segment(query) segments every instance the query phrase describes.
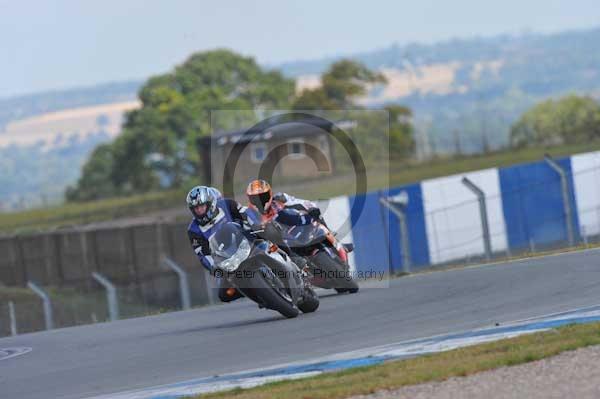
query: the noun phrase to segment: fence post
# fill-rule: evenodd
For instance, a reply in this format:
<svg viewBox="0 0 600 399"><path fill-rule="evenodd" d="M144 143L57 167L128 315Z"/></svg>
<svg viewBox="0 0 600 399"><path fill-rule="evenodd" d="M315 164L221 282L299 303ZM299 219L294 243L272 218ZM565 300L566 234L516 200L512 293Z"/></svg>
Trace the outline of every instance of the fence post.
<svg viewBox="0 0 600 399"><path fill-rule="evenodd" d="M78 233L81 252L82 266L84 270L84 275L88 275L86 274L89 273L89 269L88 248L88 244L87 240L86 233L83 229L80 229Z"/></svg>
<svg viewBox="0 0 600 399"><path fill-rule="evenodd" d="M180 292L181 303L182 309L186 310L191 308L191 301L190 296L189 281L187 273L175 262L166 256L163 256L162 259L164 264L165 264L178 275Z"/></svg>
<svg viewBox="0 0 600 399"><path fill-rule="evenodd" d="M44 314L46 330L50 330L54 328L53 325L53 314L52 310L51 301L49 297L46 292L32 281L28 281L27 284L28 288L30 289L37 295L42 299L43 303Z"/></svg>
<svg viewBox="0 0 600 399"><path fill-rule="evenodd" d="M406 218L405 212L404 210L408 203L408 194L404 191L395 196L386 198L382 197L379 199L380 203L392 211L398 219L400 228L403 270L406 273L410 273L411 265L410 246L410 242Z"/></svg>
<svg viewBox="0 0 600 399"><path fill-rule="evenodd" d="M480 215L482 230L486 260L491 260L492 255L492 251L488 220L485 193L467 177L463 177L462 182L469 189L477 196L479 204Z"/></svg>
<svg viewBox="0 0 600 399"><path fill-rule="evenodd" d="M544 159L549 166L558 173L561 181L561 187L563 202L565 217L566 219L567 235L569 243L569 246L573 246L575 242L573 222L571 204L569 192L569 185L566 171L549 155L547 153L544 157Z"/></svg>
<svg viewBox="0 0 600 399"><path fill-rule="evenodd" d="M101 285L106 289L109 314L110 321L114 321L119 319L119 307L116 289L115 285L110 282L107 278L97 272L93 272L92 277Z"/></svg>
<svg viewBox="0 0 600 399"><path fill-rule="evenodd" d="M16 336L18 334L17 329L16 313L15 311L14 302L9 300L8 305L9 312L10 328L11 334L12 336Z"/></svg>
<svg viewBox="0 0 600 399"><path fill-rule="evenodd" d="M18 285L25 285L28 279L27 263L25 259L24 252L22 246L21 240L19 236L15 236L13 239L13 243L16 257L15 268L14 267L16 281Z"/></svg>

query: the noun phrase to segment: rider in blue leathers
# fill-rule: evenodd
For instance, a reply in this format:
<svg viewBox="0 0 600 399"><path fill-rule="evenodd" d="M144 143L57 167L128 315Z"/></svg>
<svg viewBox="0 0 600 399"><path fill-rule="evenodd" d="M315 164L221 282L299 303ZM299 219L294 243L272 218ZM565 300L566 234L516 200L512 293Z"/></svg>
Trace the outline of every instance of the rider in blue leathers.
<svg viewBox="0 0 600 399"><path fill-rule="evenodd" d="M247 227L262 223L253 212L247 212L248 208L231 199L225 199L217 189L204 186L196 186L190 190L186 198L187 205L193 217L187 231L189 239L193 249L202 265L213 275L215 275L214 261L211 255L209 243L210 238L217 232L222 225L228 222L235 222ZM220 300L224 302L230 302L243 296L240 292L232 287L226 279L218 277L219 288L218 293ZM306 261L301 257L295 255L281 242L280 248L286 252L294 263L302 269L306 265Z"/></svg>
<svg viewBox="0 0 600 399"><path fill-rule="evenodd" d="M196 186L189 191L186 200L187 204L193 216L192 220L188 227L187 234L193 249L201 263L211 274L215 275L214 260L210 254L209 241L210 237L219 229L222 224L229 222L236 222L242 225L247 224L248 220L246 213L246 208L238 203L234 200L223 198L218 190L211 187L201 186ZM219 284L218 294L221 301L226 302L230 302L243 296L239 291L230 286L226 279L222 278L218 278Z"/></svg>

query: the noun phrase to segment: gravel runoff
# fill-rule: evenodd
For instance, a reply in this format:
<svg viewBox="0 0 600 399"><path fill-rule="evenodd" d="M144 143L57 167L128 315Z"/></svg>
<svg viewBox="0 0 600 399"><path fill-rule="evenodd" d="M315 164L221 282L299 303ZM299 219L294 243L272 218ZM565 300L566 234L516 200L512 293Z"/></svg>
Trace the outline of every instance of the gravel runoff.
<svg viewBox="0 0 600 399"><path fill-rule="evenodd" d="M465 377L454 377L442 382L435 382L403 387L397 390L387 391L380 391L370 395L355 396L354 399L397 399L404 398L417 399L480 398L490 399L505 398L560 398L595 399L600 398L600 346L594 346L573 351L565 352L556 356L521 365L496 369L479 373Z"/></svg>

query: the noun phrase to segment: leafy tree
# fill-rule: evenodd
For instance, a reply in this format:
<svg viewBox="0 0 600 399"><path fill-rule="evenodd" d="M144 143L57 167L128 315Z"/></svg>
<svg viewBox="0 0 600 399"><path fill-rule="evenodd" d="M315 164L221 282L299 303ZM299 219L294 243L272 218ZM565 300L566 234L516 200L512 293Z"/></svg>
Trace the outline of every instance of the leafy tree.
<svg viewBox="0 0 600 399"><path fill-rule="evenodd" d="M390 123L389 130L389 142L390 146L389 151L390 157L396 159L406 157L413 153L415 146L413 135L413 127L411 122L412 118L412 111L407 107L396 105L386 106L384 110L388 111Z"/></svg>
<svg viewBox="0 0 600 399"><path fill-rule="evenodd" d="M569 144L586 142L590 140L600 138L600 105L593 98L571 95L558 100L549 100L539 103L524 114L511 128L511 142L513 146Z"/></svg>
<svg viewBox="0 0 600 399"><path fill-rule="evenodd" d="M298 110L341 109L352 107L356 108L358 106L353 101L358 97L365 95L370 85L372 85L386 82L385 77L381 74L372 71L360 63L350 60L341 60L331 65L321 78L321 86L317 88L304 90L294 102L293 108Z"/></svg>
<svg viewBox="0 0 600 399"><path fill-rule="evenodd" d="M322 76L322 86L314 90L307 90L294 99L294 81L284 78L278 71L266 71L260 68L252 58L243 57L227 50L216 50L195 54L172 72L150 78L138 93L143 107L126 115L123 132L112 144L98 148L87 162L76 187L68 190L69 200L86 200L153 190L163 187L178 187L191 178L197 178L199 162L196 144L198 137L212 130L227 130L255 123L260 110L288 108L291 103L295 109L360 109L353 101L366 94L371 85L385 82L383 76L356 62L345 60L333 64ZM367 158L379 159L381 144L389 139L393 157L405 157L413 148L410 110L403 107L387 107L391 117L389 135L382 136L387 121L377 117L355 116L361 121L358 128L350 133ZM241 110L247 112L221 113L211 119L210 110Z"/></svg>
<svg viewBox="0 0 600 399"><path fill-rule="evenodd" d="M278 71L264 71L252 58L239 55L228 50L214 50L195 54L172 72L150 78L138 93L143 107L127 114L123 132L110 146L94 154L86 166L76 188L70 190L70 199L88 199L105 197L111 193L122 194L151 190L160 187L178 187L188 178L199 175L196 171L199 161L195 144L198 137L211 131L210 114L211 110L250 110L288 107L294 93L294 81L283 77ZM99 184L104 189L92 190L93 184Z"/></svg>
<svg viewBox="0 0 600 399"><path fill-rule="evenodd" d="M377 84L386 83L385 76L372 71L358 62L347 60L342 60L333 64L323 75L321 79L322 85L315 89L304 90L296 99L293 106L298 110L331 110L358 109L362 108L355 103L356 99L367 94L369 88ZM385 108L389 115L389 129L382 129L381 123L387 123L376 114L371 118L365 113L350 113L343 117L359 121L357 129L349 132L355 144L359 146L362 156L371 159L376 159L381 156L380 150L383 140L389 143L389 153L392 158L402 158L411 154L414 148L412 121L412 112L407 108L396 104ZM387 132L387 137L383 136L383 131Z"/></svg>
<svg viewBox="0 0 600 399"><path fill-rule="evenodd" d="M83 201L101 197L115 196L116 192L115 188L110 178L113 166L113 156L110 144L102 144L94 150L86 164L84 165L82 174L87 178L80 178L77 185L77 189L69 186L66 191L66 199L70 201Z"/></svg>

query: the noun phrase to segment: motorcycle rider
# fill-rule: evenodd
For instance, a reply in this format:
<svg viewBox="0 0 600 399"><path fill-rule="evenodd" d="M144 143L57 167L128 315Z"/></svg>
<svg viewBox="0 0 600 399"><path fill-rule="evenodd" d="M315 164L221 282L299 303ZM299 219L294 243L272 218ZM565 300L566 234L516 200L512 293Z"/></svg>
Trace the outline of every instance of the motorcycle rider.
<svg viewBox="0 0 600 399"><path fill-rule="evenodd" d="M283 192L279 192L273 196L271 186L267 181L260 179L251 181L246 190L249 203L248 207L254 210L260 214L263 221L268 221L273 219L281 209L290 208L305 212L318 221L327 227L320 210L316 204L309 200L300 199Z"/></svg>
<svg viewBox="0 0 600 399"><path fill-rule="evenodd" d="M277 218L279 212L284 209L294 209L301 212L305 212L324 226L328 230L330 230L325 221L319 209L315 203L311 201L297 198L286 193L280 192L273 196L271 186L267 181L260 179L255 179L248 186L246 192L249 201L248 208L255 212L248 212L248 216L255 219L260 218L260 222L264 223ZM347 259L347 252L353 251L350 246L345 246L340 242L334 239L334 235L330 234L329 239L336 248L343 259ZM307 263L306 259L295 254L290 251L290 255L296 264L302 268L306 267Z"/></svg>
<svg viewBox="0 0 600 399"><path fill-rule="evenodd" d="M235 200L223 198L220 192L215 188L204 186L194 186L187 195L186 201L193 218L187 229L188 237L193 249L201 263L211 274L215 275L214 261L210 253L209 240L222 224L233 221L243 225L248 223L246 212L247 208L241 205ZM222 302L230 302L244 296L229 284L226 279L217 276L218 282L218 296Z"/></svg>
<svg viewBox="0 0 600 399"><path fill-rule="evenodd" d="M263 224L275 219L279 211L284 208L281 204L275 203L270 184L266 181L261 179L257 179L250 182L246 190L246 194L248 198L248 209L252 211L247 212L247 217L255 224ZM279 242L280 247L289 255L292 260L300 269L304 269L307 265L307 261L294 253L281 242ZM315 214L313 209L319 210L311 201L305 201L311 211ZM295 202L300 200L293 199Z"/></svg>
<svg viewBox="0 0 600 399"><path fill-rule="evenodd" d="M193 249L201 263L211 274L215 276L214 260L210 253L209 240L224 223L235 222L247 227L257 224L249 215L246 208L233 199L225 199L216 188L203 186L195 186L188 193L186 201L193 218L187 230L189 239ZM218 282L218 297L223 302L231 302L244 296L224 278L217 276ZM296 256L282 244L280 248L290 255L291 260L301 269L305 266L306 262L303 258Z"/></svg>

